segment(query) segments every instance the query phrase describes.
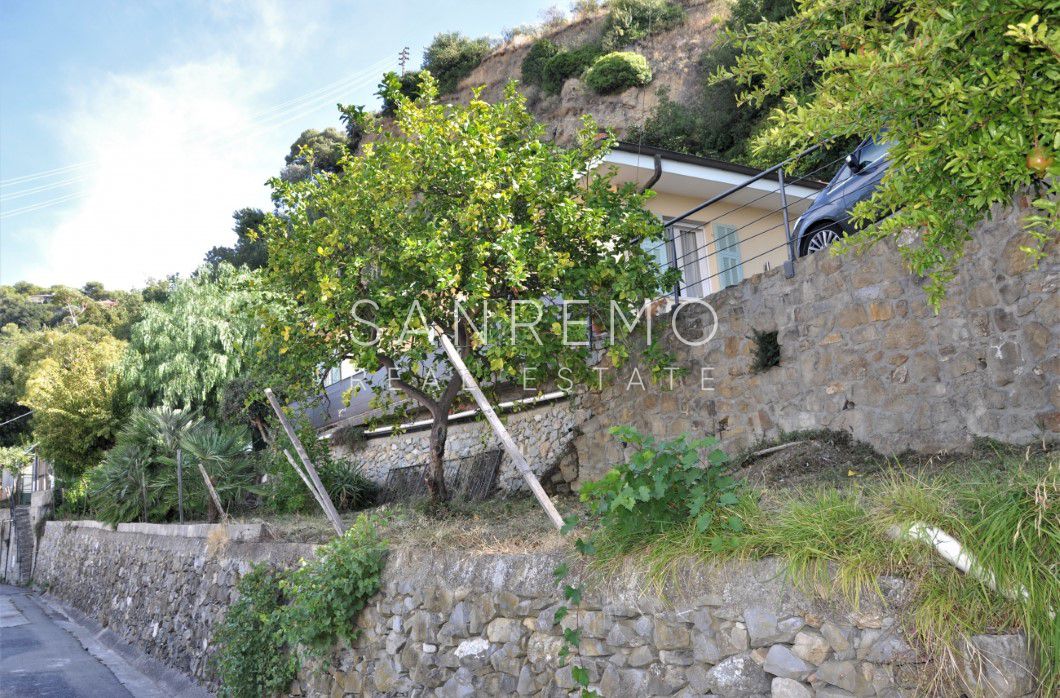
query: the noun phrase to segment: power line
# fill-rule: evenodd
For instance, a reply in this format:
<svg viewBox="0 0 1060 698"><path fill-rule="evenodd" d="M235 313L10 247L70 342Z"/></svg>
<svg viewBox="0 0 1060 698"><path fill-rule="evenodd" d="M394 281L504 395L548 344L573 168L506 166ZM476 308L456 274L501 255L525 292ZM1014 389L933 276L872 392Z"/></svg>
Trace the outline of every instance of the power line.
<svg viewBox="0 0 1060 698"><path fill-rule="evenodd" d="M85 167L93 163L89 161L79 163L27 175L11 178L6 180L0 181L0 186L5 186L48 177Z"/></svg>
<svg viewBox="0 0 1060 698"><path fill-rule="evenodd" d="M32 409L22 414L13 418L0 423L0 428L8 424L22 419L34 413Z"/></svg>
<svg viewBox="0 0 1060 698"><path fill-rule="evenodd" d="M309 113L303 109L310 103L314 104L313 110L347 90L363 86L383 68L392 63L392 59L381 59L363 69L298 96L250 114L251 127L256 122L261 125L276 126L289 122L290 118L283 118L297 111L293 118ZM0 188L8 188L15 185L71 173L93 165L95 161L86 161L78 163L0 181ZM45 184L35 188L16 191L2 196L7 199L19 198L23 196L79 182L87 178L87 173L59 182ZM227 134L215 137L222 141ZM275 119L282 119L272 124L266 123ZM197 134L189 131L188 136L192 137Z"/></svg>

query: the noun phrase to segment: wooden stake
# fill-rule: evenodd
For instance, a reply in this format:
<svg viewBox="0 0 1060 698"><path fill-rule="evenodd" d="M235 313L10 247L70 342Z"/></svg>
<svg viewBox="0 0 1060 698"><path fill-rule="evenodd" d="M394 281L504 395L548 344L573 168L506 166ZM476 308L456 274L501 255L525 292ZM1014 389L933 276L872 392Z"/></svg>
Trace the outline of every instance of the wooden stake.
<svg viewBox="0 0 1060 698"><path fill-rule="evenodd" d="M465 364L456 348L448 337L435 325L432 333L442 346L451 362L501 442L506 451L530 487L533 493L557 529L563 529L564 522L554 504L548 496L520 450L501 421Z"/></svg>
<svg viewBox="0 0 1060 698"><path fill-rule="evenodd" d="M321 505L325 513L340 536L344 534L345 530L337 512L312 463L302 443L289 422L271 388L266 388L264 392L292 444L312 482L311 491L316 493L318 501Z"/></svg>
<svg viewBox="0 0 1060 698"><path fill-rule="evenodd" d="M301 467L287 449L283 449L283 453L293 469L297 472L304 483L313 495L314 499L327 516L327 508L315 487Z"/></svg>
<svg viewBox="0 0 1060 698"><path fill-rule="evenodd" d="M214 504L217 508L220 514L222 522L227 521L227 515L223 507L211 481L205 469L201 463L197 463L200 472L208 489L209 494Z"/></svg>

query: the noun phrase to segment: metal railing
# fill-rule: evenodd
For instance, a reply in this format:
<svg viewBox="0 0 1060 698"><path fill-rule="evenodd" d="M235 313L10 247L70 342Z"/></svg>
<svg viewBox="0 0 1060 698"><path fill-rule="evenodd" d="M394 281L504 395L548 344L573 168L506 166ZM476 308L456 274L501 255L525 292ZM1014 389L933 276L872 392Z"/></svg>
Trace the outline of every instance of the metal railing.
<svg viewBox="0 0 1060 698"><path fill-rule="evenodd" d="M670 292L677 303L682 298L704 296L717 291L714 279L722 279L722 288L743 279L750 263L760 261L765 271L774 262L782 262L789 278L794 275L794 263L799 254L800 241L794 239L793 211L805 210L825 187L818 175L828 176L831 169L847 156L841 155L794 177L790 175L798 162L827 145L829 141L823 141L741 182L664 222L665 234L663 241L647 248L651 254L666 248L666 266L681 271L681 278ZM733 197L760 181L775 176L776 186L759 191L751 198L734 203ZM733 204L703 220L698 215L727 203ZM848 196L876 184L870 181L846 194ZM779 198L779 206L765 201L770 197ZM727 222L723 234L719 236L717 226ZM743 256L750 246L751 256ZM716 235L709 235L713 226ZM787 253L776 254L785 248Z"/></svg>

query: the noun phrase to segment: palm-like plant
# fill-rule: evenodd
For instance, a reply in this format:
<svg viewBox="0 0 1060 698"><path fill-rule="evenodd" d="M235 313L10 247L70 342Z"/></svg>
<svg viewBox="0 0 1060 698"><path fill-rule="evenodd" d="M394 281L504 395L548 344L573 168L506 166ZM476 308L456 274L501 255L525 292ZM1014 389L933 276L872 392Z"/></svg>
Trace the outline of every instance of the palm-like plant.
<svg viewBox="0 0 1060 698"><path fill-rule="evenodd" d="M203 480L197 473L199 464L210 478L225 509L240 508L254 495L258 494L258 475L249 452L250 437L245 427L212 424L188 412L165 407L135 410L119 433L116 445L91 475L89 490L92 505L100 519L111 522L161 520L172 519L178 507L177 450L184 451L184 509L191 513L207 513L210 520L216 520L216 512Z"/></svg>

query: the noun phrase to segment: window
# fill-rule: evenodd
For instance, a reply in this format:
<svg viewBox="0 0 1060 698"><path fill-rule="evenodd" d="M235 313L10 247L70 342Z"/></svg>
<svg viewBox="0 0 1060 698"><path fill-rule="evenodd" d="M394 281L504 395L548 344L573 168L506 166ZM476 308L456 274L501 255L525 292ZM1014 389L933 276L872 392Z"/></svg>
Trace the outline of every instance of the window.
<svg viewBox="0 0 1060 698"><path fill-rule="evenodd" d="M678 284L680 297L702 297L709 286L704 279L704 274L706 254L700 234L703 226L692 223L686 225L682 223L666 228L666 241L657 241L643 244L645 250L654 257L661 268L666 269L676 266L680 268L682 277ZM674 288L660 289L660 293L669 295L674 292Z"/></svg>
<svg viewBox="0 0 1060 698"><path fill-rule="evenodd" d="M715 249L717 261L718 273L721 287L725 288L739 283L743 278L742 266L737 231L734 225L714 224Z"/></svg>
<svg viewBox="0 0 1060 698"><path fill-rule="evenodd" d="M332 385L339 382L341 380L342 376L341 366L337 366L329 369L326 377L324 381L325 385Z"/></svg>
<svg viewBox="0 0 1060 698"><path fill-rule="evenodd" d="M864 168L871 167L886 156L890 147L890 142L878 142L871 140L862 146L858 152L858 158L860 165Z"/></svg>
<svg viewBox="0 0 1060 698"><path fill-rule="evenodd" d="M680 295L684 297L700 297L704 295L701 282L702 276L700 269L701 258L707 254L701 248L697 228L687 227L677 227L674 234L678 236L679 244L680 265L682 273L682 285Z"/></svg>

